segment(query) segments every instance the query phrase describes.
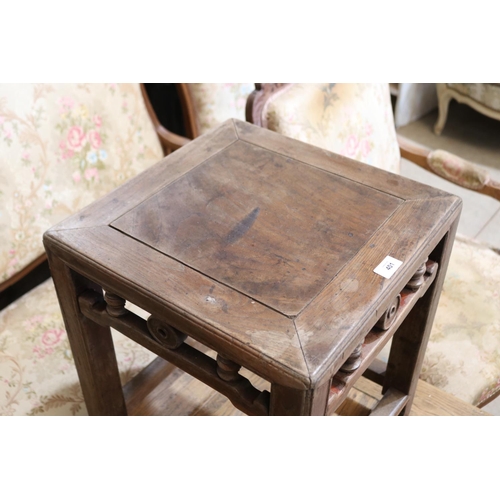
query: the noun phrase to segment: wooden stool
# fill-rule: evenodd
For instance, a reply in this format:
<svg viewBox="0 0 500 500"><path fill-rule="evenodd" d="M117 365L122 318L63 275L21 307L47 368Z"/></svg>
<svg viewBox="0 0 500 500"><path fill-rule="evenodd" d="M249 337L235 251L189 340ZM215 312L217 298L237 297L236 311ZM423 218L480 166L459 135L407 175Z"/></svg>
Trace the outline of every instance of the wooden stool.
<svg viewBox="0 0 500 500"><path fill-rule="evenodd" d="M189 143L125 185L45 233L44 241L89 414L116 415L127 414L109 328L114 328L228 397L235 407L250 415L320 415L333 413L390 338L394 338L383 382L384 396L371 414L409 414L461 209L461 200L455 196L288 138L238 120L229 120L217 129ZM270 382L270 392L257 390L239 371L242 366ZM191 338L218 352L215 360L191 346L186 339ZM147 321L127 310L126 299L152 314Z"/></svg>

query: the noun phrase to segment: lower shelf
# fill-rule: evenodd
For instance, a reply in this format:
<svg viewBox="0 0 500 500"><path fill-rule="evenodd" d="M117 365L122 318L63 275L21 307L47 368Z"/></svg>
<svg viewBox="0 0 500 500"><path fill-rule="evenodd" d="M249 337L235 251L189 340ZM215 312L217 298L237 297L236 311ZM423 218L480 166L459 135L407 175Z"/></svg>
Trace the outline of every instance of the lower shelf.
<svg viewBox="0 0 500 500"><path fill-rule="evenodd" d="M142 416L244 416L244 413L234 407L228 399L224 396L165 360L157 358L123 388L129 415ZM419 379L414 400L411 410L411 416L488 416L488 413L434 387ZM335 416L366 416L371 414L382 398L380 386L362 376L357 381L345 400L335 413ZM268 383L254 374L248 374L248 378L260 390L269 390Z"/></svg>

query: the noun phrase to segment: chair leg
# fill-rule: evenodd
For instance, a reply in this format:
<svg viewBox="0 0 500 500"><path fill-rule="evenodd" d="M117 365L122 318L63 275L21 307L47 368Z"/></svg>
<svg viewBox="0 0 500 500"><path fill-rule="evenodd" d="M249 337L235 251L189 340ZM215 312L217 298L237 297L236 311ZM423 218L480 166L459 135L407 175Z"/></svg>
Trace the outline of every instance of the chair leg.
<svg viewBox="0 0 500 500"><path fill-rule="evenodd" d="M443 92L438 92L438 106L439 112L438 119L434 127L434 131L436 135L440 135L444 127L445 123L447 119L448 109L451 98L451 94L445 91Z"/></svg>

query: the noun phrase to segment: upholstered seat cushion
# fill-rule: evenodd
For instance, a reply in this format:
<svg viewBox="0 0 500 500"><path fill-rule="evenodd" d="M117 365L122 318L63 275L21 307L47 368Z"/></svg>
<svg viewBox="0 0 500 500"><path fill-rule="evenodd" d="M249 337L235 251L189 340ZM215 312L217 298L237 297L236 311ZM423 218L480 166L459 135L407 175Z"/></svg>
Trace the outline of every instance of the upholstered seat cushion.
<svg viewBox="0 0 500 500"><path fill-rule="evenodd" d="M420 377L427 382L473 405L480 405L500 391L500 253L480 243L458 236L455 241L435 319L426 352ZM387 360L388 350L387 346L378 358Z"/></svg>
<svg viewBox="0 0 500 500"><path fill-rule="evenodd" d="M48 280L0 312L0 415L83 415L87 414L76 370L52 281ZM112 331L122 383L126 383L156 356L119 333Z"/></svg>
<svg viewBox="0 0 500 500"><path fill-rule="evenodd" d="M146 110L138 84L0 84L0 284L12 277L44 253L42 234L51 226L97 199L159 160L163 157L159 141Z"/></svg>
<svg viewBox="0 0 500 500"><path fill-rule="evenodd" d="M475 405L479 405L500 390L500 254L482 244L461 238L456 238L438 309L421 374L421 378L439 388Z"/></svg>
<svg viewBox="0 0 500 500"><path fill-rule="evenodd" d="M448 87L453 89L465 96L467 96L493 110L500 111L500 84L496 83L446 83Z"/></svg>
<svg viewBox="0 0 500 500"><path fill-rule="evenodd" d="M264 126L274 131L394 173L400 173L400 157L393 116L388 84L376 84L314 83L296 84L284 88L270 98L262 113Z"/></svg>

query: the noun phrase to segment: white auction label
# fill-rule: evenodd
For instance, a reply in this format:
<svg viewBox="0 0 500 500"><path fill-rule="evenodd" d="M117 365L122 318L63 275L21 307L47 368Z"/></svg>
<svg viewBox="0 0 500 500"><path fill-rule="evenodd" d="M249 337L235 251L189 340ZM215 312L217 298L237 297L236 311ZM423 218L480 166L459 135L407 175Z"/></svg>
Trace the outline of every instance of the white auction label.
<svg viewBox="0 0 500 500"><path fill-rule="evenodd" d="M391 278L393 275L402 264L403 262L388 255L374 270L374 272L387 279Z"/></svg>

